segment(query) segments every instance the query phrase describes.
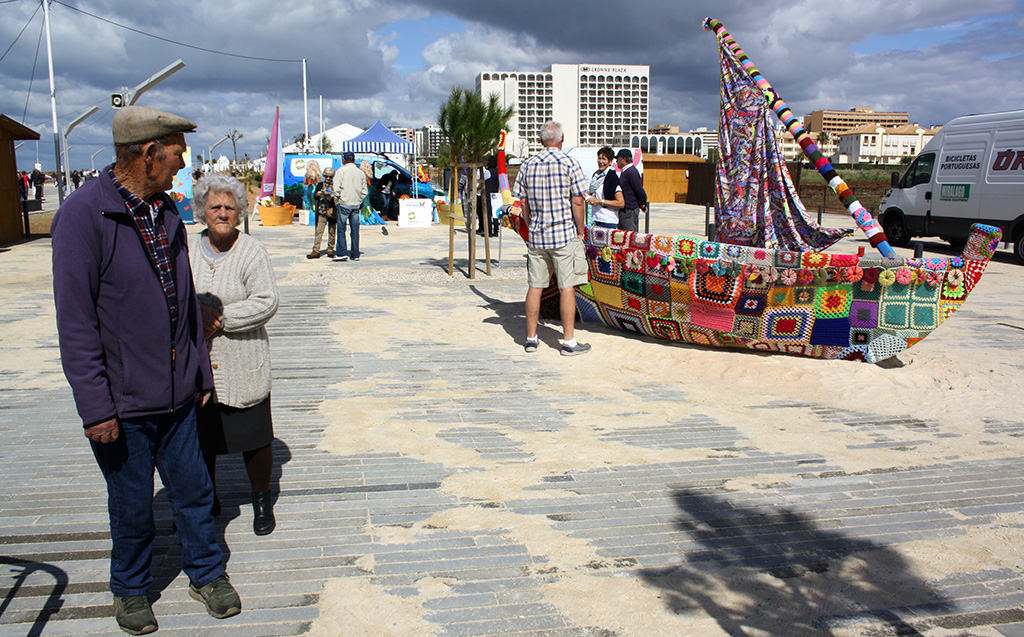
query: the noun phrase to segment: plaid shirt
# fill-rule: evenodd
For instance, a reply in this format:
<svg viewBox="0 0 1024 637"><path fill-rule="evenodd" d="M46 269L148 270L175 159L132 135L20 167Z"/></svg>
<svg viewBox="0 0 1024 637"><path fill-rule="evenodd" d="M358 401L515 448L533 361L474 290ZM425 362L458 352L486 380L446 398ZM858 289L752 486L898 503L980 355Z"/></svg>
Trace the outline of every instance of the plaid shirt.
<svg viewBox="0 0 1024 637"><path fill-rule="evenodd" d="M176 328L179 311L177 300L177 293L170 253L169 241L163 223L163 217L167 204L163 197L155 197L152 204L145 202L125 188L114 175L112 167L107 169L111 180L125 201L126 207L140 234L146 252L158 275L167 300L171 320L172 332Z"/></svg>
<svg viewBox="0 0 1024 637"><path fill-rule="evenodd" d="M571 198L575 196L584 196L587 184L579 163L559 149L548 147L526 160L522 165L516 179L513 195L528 202L530 217L528 247L542 249L554 249L566 246L577 234L572 211Z"/></svg>

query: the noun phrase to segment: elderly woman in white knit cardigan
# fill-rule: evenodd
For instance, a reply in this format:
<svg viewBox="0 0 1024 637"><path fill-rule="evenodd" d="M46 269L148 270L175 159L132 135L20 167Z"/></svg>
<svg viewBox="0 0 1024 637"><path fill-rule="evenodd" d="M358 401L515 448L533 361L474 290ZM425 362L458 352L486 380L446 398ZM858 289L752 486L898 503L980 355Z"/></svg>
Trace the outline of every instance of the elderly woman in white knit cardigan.
<svg viewBox="0 0 1024 637"><path fill-rule="evenodd" d="M247 199L244 187L236 178L213 173L199 180L194 189L193 203L197 218L206 225L206 230L189 236L189 252L195 285L203 314L204 332L208 342L215 384L214 397L198 413L199 439L211 478L215 482L216 454L242 453L251 485L254 513L253 530L258 535L270 534L275 526L270 482L273 464L269 341L265 325L276 313L279 301L272 268L267 252L260 242L237 229L247 209ZM217 498L214 505L214 516L219 513L220 504Z"/></svg>

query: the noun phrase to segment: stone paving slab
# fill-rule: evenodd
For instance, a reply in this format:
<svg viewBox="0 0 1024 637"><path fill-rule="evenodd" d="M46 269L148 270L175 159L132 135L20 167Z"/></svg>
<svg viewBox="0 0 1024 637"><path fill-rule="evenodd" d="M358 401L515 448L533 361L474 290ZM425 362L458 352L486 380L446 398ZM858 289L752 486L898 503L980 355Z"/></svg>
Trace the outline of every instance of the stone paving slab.
<svg viewBox="0 0 1024 637"><path fill-rule="evenodd" d="M306 262L312 230L304 227L252 228L272 256L281 291L281 310L271 323L278 529L268 537L253 536L245 471L238 458L222 458L217 476L224 509L217 526L245 612L232 619L215 621L189 596L165 496L156 480L155 606L162 634L300 635L311 631L329 610L323 586L333 580L355 581L394 600L417 600L420 617L438 635L587 635L643 634L575 615L551 593L578 577L597 578L606 586L639 583L667 613L715 627L708 634L751 634L789 620L795 634L917 634L1024 635L1024 582L1020 569L981 562L950 576L926 580L914 573L904 554L925 542L956 542L984 529L999 529L1006 541L1020 540L1024 523L1024 469L1021 465L1021 397L1008 397L1006 418L976 424L988 444L963 457L934 457L927 462L850 471L820 449L781 450L715 408L694 410L685 387L653 376L622 387L640 405L655 401L675 407L676 417L660 420L608 396L543 392L532 379L543 372L554 383L571 381L571 372L539 357L515 356L493 343L407 335L404 317L370 303L338 306L329 294L332 285L360 286L367 297L419 303L435 313L466 303L494 309L493 339L519 338L499 327L503 316L521 317L525 278L521 241L505 232L500 269L467 280L468 262L460 256L455 279L447 279L447 228L396 229L387 238L363 227L365 256L359 263ZM49 241L36 239L0 252L4 281L0 288L0 427L6 444L0 447L0 636L116 634L107 587L109 546L103 482L84 438L59 363L49 278ZM595 468L540 473L517 499L465 498L446 486L453 477L483 470L444 458L428 460L388 448L352 453L326 451L323 442L332 425L351 416L328 408L341 396L391 400L393 417L409 424L409 436L428 436L496 467L535 465L535 436L560 434L577 427L574 416L602 404L609 417L590 426L603 444L620 447L626 460ZM768 395L747 412L772 422L787 418L810 419L831 436L858 435L847 444L851 453L908 453L963 434L944 423L818 401L775 399ZM1022 286L1015 286L1010 302L997 297L1000 287L978 288L957 324L1003 348L1024 346ZM520 520L543 526L544 532L587 547L594 558L572 569L513 524ZM866 572L850 581L848 610L829 614L813 578L848 578L858 564ZM655 217L676 232L699 234L704 209L664 205ZM383 350L367 351L345 333L346 323L369 321L388 335ZM1000 283L1019 280L1021 273L1002 251L987 276ZM443 528L430 523L444 513L481 519L475 528ZM716 591L754 601L740 616ZM423 596L430 582L444 582L445 595ZM859 594L881 581L897 583L888 591ZM488 386L486 401L459 388ZM595 350L589 361L612 366ZM757 367L757 357L737 361ZM634 462L646 450L652 460Z"/></svg>

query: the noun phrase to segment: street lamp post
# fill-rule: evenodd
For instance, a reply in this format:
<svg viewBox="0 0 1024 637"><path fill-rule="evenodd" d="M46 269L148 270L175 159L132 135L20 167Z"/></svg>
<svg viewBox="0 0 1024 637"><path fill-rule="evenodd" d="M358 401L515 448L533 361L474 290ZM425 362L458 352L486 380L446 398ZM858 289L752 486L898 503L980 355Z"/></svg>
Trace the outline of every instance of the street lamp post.
<svg viewBox="0 0 1024 637"><path fill-rule="evenodd" d="M179 59L133 88L122 87L120 94L112 94L112 104L116 107L131 105L135 104L139 97L148 90L185 66L185 63Z"/></svg>
<svg viewBox="0 0 1024 637"><path fill-rule="evenodd" d="M101 149L92 154L91 161L91 168L94 172L95 171L94 160L96 156L102 152L103 152L103 149Z"/></svg>
<svg viewBox="0 0 1024 637"><path fill-rule="evenodd" d="M211 170L213 165L213 158L212 153L215 148L222 143L229 140L231 136L226 136L217 142L212 146L208 148L208 153L211 164Z"/></svg>
<svg viewBox="0 0 1024 637"><path fill-rule="evenodd" d="M65 188L70 182L70 160L68 152L70 148L67 142L67 137L71 130L78 124L99 110L99 106L93 106L91 109L68 124L62 127L62 134L64 150L64 162Z"/></svg>

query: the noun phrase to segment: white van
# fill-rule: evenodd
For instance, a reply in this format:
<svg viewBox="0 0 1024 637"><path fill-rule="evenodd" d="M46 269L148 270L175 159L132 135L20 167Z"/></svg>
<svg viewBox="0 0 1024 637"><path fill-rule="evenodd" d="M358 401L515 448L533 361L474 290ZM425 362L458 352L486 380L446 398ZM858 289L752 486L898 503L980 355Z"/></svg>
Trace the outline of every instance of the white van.
<svg viewBox="0 0 1024 637"><path fill-rule="evenodd" d="M1015 255L1019 262L1024 263L1024 109L1006 112L963 116L954 119L944 126L922 150L902 176L893 173L891 189L882 197L879 210L883 229L891 246L905 246L914 236L937 236L955 245L962 245L967 239L970 227L977 222L1002 228L1004 242L1013 242Z"/></svg>

